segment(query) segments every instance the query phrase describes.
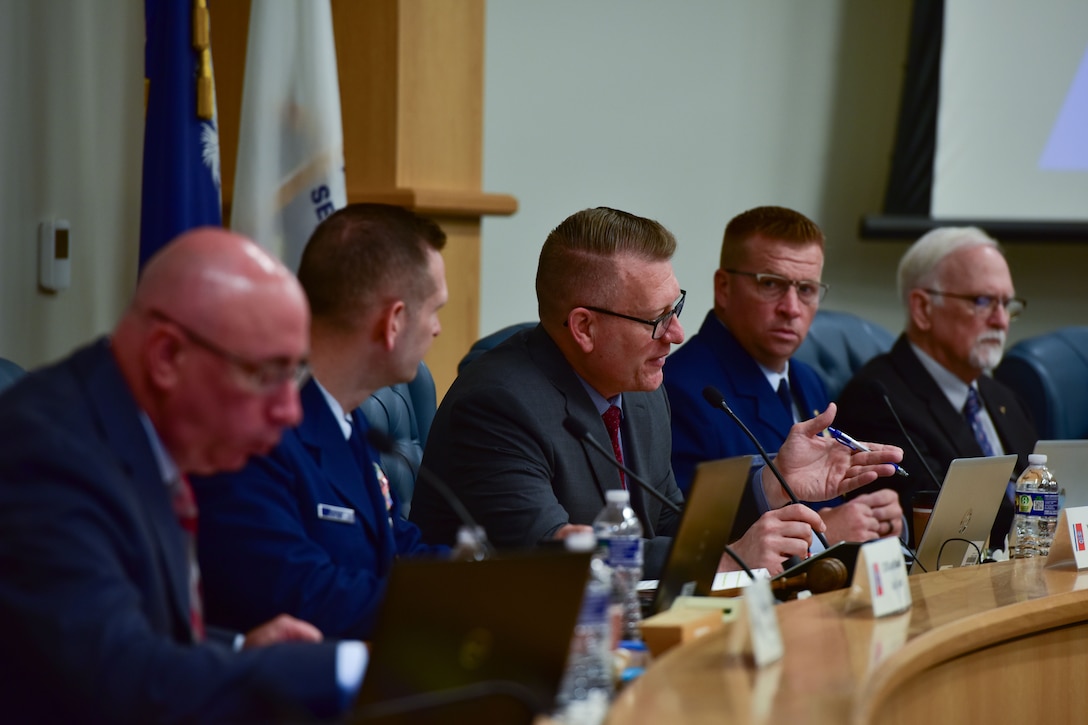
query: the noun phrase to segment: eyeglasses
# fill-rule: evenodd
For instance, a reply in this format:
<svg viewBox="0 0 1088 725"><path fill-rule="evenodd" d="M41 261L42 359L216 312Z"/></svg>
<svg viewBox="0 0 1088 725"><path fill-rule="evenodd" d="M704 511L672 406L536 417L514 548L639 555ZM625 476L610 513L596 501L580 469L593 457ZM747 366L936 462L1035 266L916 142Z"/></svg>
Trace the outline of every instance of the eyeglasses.
<svg viewBox="0 0 1088 725"><path fill-rule="evenodd" d="M790 287L795 287L800 301L807 305L812 305L821 301L829 290L829 285L813 280L793 280L779 275L768 273L755 273L733 269L724 269L726 273L751 277L755 279L757 293L763 299L769 301L777 301L785 296Z"/></svg>
<svg viewBox="0 0 1088 725"><path fill-rule="evenodd" d="M652 327L651 338L656 340L665 335L670 328L672 320L679 317L683 309L686 297L686 290L681 290L680 295L673 303L670 310L654 319L650 320L619 313L602 308L586 305L579 305L585 309L595 312L641 323ZM568 326L566 321L563 326Z"/></svg>
<svg viewBox="0 0 1088 725"><path fill-rule="evenodd" d="M259 361L251 360L233 353L212 342L177 320L157 310L150 310L147 314L175 326L191 341L207 351L230 363L240 374L246 385L259 394L268 394L279 388L286 382L293 382L296 387L302 387L311 375L311 369L306 359L294 362L281 358Z"/></svg>
<svg viewBox="0 0 1088 725"><path fill-rule="evenodd" d="M968 301L974 314L981 317L987 317L992 314L998 304L1004 308L1011 321L1017 318L1027 308L1027 301L1021 298L1005 298L989 295L975 295L951 293L930 289L922 289L921 291L931 294Z"/></svg>

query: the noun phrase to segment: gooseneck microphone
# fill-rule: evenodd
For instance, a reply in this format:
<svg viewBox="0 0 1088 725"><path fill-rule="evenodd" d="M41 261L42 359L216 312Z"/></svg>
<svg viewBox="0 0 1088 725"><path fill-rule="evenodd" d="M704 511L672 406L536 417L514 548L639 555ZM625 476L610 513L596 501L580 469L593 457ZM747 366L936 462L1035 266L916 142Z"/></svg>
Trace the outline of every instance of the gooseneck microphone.
<svg viewBox="0 0 1088 725"><path fill-rule="evenodd" d="M611 449L607 449L597 440L583 423L571 416L563 420L563 426L572 436L588 445L618 469L623 471L629 481L636 483L641 490L650 494L656 498L666 507L682 516L682 510L678 505L656 489L651 486L629 468L617 460L614 453ZM755 582L755 577L752 571L747 565L730 547L726 546L725 551L741 568L747 575L751 581Z"/></svg>
<svg viewBox="0 0 1088 725"><path fill-rule="evenodd" d="M941 489L942 483L935 475L925 458L921 454L917 446L905 427L897 413L891 401L887 390L882 381L876 381L875 384L877 391L881 396L899 429L904 438L921 462L928 475L933 482L937 490Z"/></svg>
<svg viewBox="0 0 1088 725"><path fill-rule="evenodd" d="M421 465L416 476L423 479L437 491L441 497L453 511L464 526L479 534L476 544L484 550L486 558L490 558L495 552L488 541L483 527L478 525L460 500L443 480ZM375 428L368 428L366 436L369 443L380 453L397 455L408 464L411 471L411 465L404 453L397 448L393 439L383 432Z"/></svg>
<svg viewBox="0 0 1088 725"><path fill-rule="evenodd" d="M724 549L725 553L745 572L751 582L755 583L755 576L752 571L744 561L732 550L730 546L725 546Z"/></svg>
<svg viewBox="0 0 1088 725"><path fill-rule="evenodd" d="M788 484L779 470L756 437L727 404L724 397L718 389L712 386L708 386L703 389L703 396L712 407L720 409L727 413L732 420L737 424L755 446L763 460L780 483L782 488L793 504L801 503ZM812 530L825 549L831 548L828 542L822 533Z"/></svg>

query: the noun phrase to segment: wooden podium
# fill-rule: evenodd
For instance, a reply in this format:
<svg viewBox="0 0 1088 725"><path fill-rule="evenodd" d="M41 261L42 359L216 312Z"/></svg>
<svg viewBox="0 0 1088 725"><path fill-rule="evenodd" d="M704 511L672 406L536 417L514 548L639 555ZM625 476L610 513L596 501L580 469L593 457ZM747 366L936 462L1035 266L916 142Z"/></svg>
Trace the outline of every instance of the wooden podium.
<svg viewBox="0 0 1088 725"><path fill-rule="evenodd" d="M1074 569L1043 569L1043 560L1031 559L948 570L910 577L913 608L901 615L874 620L867 612L848 611L845 590L777 606L785 650L784 659L759 671L739 652L730 650L729 627L668 652L615 700L608 723L818 723L863 725L877 723L936 725L942 723L1080 722L1088 708L1088 573L1080 574Z"/></svg>
<svg viewBox="0 0 1088 725"><path fill-rule="evenodd" d="M510 215L518 209L515 197L482 192L484 0L332 0L342 112L348 202L380 202L403 206L436 220L448 235L445 259L450 302L440 314L443 329L426 358L440 399L456 375L456 364L479 336L481 220L486 215ZM219 115L224 207L228 209L233 186L250 4L248 0L215 3L211 9L212 37Z"/></svg>

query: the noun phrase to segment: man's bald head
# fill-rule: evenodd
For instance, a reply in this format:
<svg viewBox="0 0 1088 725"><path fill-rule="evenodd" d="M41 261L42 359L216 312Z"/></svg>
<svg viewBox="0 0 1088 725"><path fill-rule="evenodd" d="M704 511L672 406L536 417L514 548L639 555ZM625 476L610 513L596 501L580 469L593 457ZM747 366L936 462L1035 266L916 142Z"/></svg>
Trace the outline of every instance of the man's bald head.
<svg viewBox="0 0 1088 725"><path fill-rule="evenodd" d="M220 228L202 227L183 233L149 260L140 277L133 304L136 310L155 310L194 325L205 324L221 330L232 314L245 318L236 322L246 325L259 310L250 309L255 299L283 294L305 303L298 281L284 265L246 237Z"/></svg>
<svg viewBox="0 0 1088 725"><path fill-rule="evenodd" d="M208 473L242 467L250 455L267 452L278 440L283 428L297 424L300 419L296 374L308 355L309 315L305 297L296 279L281 263L247 238L218 228L200 228L182 234L149 260L143 271L133 301L111 338L114 354L139 406L147 413L168 451L184 471Z"/></svg>

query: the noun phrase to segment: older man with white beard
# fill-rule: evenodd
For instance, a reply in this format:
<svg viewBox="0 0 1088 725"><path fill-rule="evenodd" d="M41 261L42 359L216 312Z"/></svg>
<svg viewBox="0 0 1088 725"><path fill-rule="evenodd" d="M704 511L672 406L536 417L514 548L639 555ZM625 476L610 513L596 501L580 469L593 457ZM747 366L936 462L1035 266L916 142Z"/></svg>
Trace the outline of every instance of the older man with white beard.
<svg viewBox="0 0 1088 725"><path fill-rule="evenodd" d="M1017 453L1016 479L1037 439L1027 408L1012 391L988 375L1001 359L1010 322L1026 308L1026 302L1016 296L1009 268L997 242L975 227L953 228L935 228L915 242L902 257L898 269L898 291L907 314L906 329L890 351L868 362L841 392L836 426L861 439L893 443L904 449L903 466L913 474L909 478L881 479L873 486L897 485L903 510L910 511L914 492L940 486L927 475L926 468L941 478L954 458ZM1010 526L1013 511L1010 497L1003 503L991 532L991 547L1001 546ZM886 393L918 452L903 435L883 397Z"/></svg>

